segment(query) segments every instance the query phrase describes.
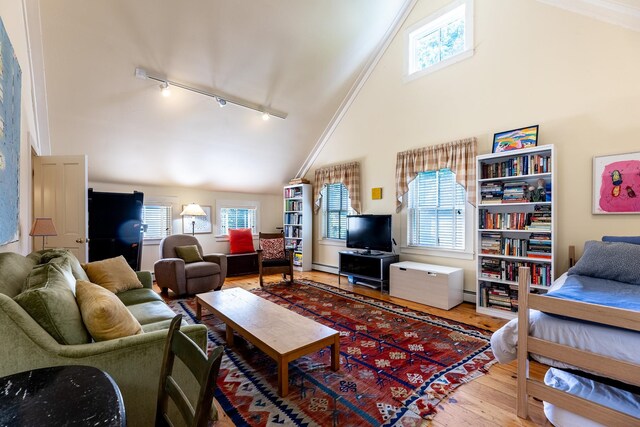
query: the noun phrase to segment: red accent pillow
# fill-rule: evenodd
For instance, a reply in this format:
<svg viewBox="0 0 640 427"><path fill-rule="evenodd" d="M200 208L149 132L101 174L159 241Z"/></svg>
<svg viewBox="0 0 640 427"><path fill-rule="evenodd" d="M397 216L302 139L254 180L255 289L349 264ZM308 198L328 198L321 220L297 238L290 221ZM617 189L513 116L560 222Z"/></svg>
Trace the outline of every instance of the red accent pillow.
<svg viewBox="0 0 640 427"><path fill-rule="evenodd" d="M230 253L235 254L255 252L252 233L250 228L244 229L233 229L229 230L229 235Z"/></svg>
<svg viewBox="0 0 640 427"><path fill-rule="evenodd" d="M285 255L284 238L277 238L273 239L260 239L260 246L263 251L263 259L284 259Z"/></svg>

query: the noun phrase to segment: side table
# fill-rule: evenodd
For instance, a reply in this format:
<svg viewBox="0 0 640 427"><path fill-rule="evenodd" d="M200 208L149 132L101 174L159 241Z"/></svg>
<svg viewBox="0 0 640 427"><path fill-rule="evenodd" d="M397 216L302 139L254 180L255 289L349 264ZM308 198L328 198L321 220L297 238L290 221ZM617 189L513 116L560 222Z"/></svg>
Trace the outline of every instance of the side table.
<svg viewBox="0 0 640 427"><path fill-rule="evenodd" d="M108 374L94 367L70 365L36 369L14 374L0 378L0 426L33 426L43 425L87 426L126 426L125 412L122 398L119 388Z"/></svg>

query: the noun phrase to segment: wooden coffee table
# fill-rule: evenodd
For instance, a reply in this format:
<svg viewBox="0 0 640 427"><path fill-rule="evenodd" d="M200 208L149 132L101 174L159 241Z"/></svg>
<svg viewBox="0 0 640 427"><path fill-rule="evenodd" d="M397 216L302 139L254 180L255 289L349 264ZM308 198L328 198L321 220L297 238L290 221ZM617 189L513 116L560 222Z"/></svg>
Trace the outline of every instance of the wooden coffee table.
<svg viewBox="0 0 640 427"><path fill-rule="evenodd" d="M278 393L282 398L288 395L288 363L300 357L331 345L331 368L336 372L339 368L339 332L240 288L232 288L219 291L196 294L196 317L200 320L203 306L209 310L226 324L226 341L229 346L233 346L233 332L235 331L276 361L278 365Z"/></svg>

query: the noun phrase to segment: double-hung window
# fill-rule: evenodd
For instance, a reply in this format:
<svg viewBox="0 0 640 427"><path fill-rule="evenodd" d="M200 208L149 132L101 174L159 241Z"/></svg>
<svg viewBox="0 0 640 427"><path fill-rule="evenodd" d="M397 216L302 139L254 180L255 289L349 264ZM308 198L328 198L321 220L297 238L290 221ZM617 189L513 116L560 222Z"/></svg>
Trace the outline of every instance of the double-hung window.
<svg viewBox="0 0 640 427"><path fill-rule="evenodd" d="M465 215L466 193L465 188L455 181L455 175L449 168L436 171L421 172L409 185L407 219L407 242L409 247L420 247L432 249L465 250Z"/></svg>
<svg viewBox="0 0 640 427"><path fill-rule="evenodd" d="M439 11L415 24L406 31L405 40L405 76L410 79L426 74L469 57L473 54L473 0L457 0Z"/></svg>
<svg viewBox="0 0 640 427"><path fill-rule="evenodd" d="M218 234L222 236L227 235L230 229L248 228L252 230L252 234L258 234L259 230L258 220L259 218L259 202L231 201L217 202L217 214Z"/></svg>
<svg viewBox="0 0 640 427"><path fill-rule="evenodd" d="M343 183L332 183L325 186L323 190L323 237L329 239L346 240L347 216L356 212L352 210L349 198L349 192Z"/></svg>
<svg viewBox="0 0 640 427"><path fill-rule="evenodd" d="M172 234L172 209L171 205L150 204L143 206L142 215L142 222L146 229L143 235L143 240L159 240L171 234Z"/></svg>

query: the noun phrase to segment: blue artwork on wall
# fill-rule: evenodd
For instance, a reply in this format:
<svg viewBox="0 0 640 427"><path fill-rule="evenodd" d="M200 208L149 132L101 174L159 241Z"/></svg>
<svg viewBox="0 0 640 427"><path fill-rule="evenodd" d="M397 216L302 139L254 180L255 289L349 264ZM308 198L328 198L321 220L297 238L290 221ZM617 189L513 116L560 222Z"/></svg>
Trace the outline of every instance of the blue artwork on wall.
<svg viewBox="0 0 640 427"><path fill-rule="evenodd" d="M19 236L19 190L20 142L20 111L21 89L21 72L18 62L1 18L0 19L0 246L18 240Z"/></svg>

